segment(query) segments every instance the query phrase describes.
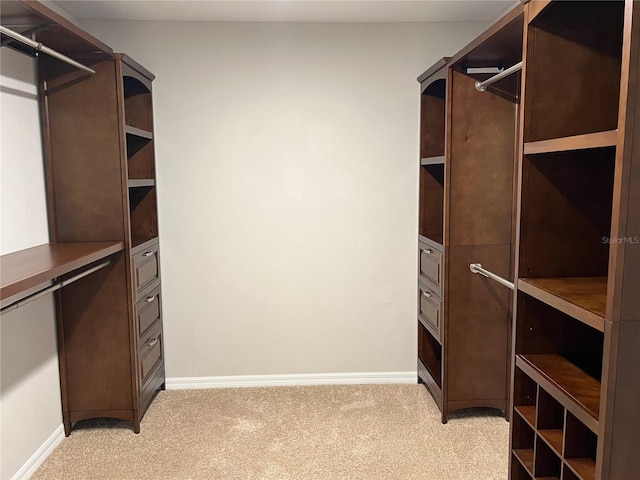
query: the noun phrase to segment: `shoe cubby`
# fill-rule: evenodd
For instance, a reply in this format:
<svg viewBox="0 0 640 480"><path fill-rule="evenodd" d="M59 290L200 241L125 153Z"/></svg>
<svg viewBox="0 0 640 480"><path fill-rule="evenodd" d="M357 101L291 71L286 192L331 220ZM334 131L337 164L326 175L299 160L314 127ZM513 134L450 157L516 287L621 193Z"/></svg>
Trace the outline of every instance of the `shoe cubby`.
<svg viewBox="0 0 640 480"><path fill-rule="evenodd" d="M568 413L566 418L565 447L564 456L565 462L577 477L583 480L591 479L595 479L596 463L597 435L589 429L572 414Z"/></svg>
<svg viewBox="0 0 640 480"><path fill-rule="evenodd" d="M547 393L544 389L540 389L538 396L537 416L536 427L539 435L547 444L553 450L556 455L561 456L563 451L565 408L553 397Z"/></svg>
<svg viewBox="0 0 640 480"><path fill-rule="evenodd" d="M520 369L516 368L514 372L514 391L513 402L515 412L533 428L536 426L537 410L537 396L538 386L530 377L523 373Z"/></svg>
<svg viewBox="0 0 640 480"><path fill-rule="evenodd" d="M538 479L547 478L551 479L554 478L560 480L562 468L562 462L560 458L538 435L536 438L534 468L534 478Z"/></svg>
<svg viewBox="0 0 640 480"><path fill-rule="evenodd" d="M527 104L525 126L525 143L615 130L617 128L622 54L624 15L624 1L558 1L552 3L529 24L528 53L527 88L535 92L533 100Z"/></svg>
<svg viewBox="0 0 640 480"><path fill-rule="evenodd" d="M533 475L534 459L535 435L534 429L520 415L515 415L512 419L512 464L517 463L527 474L524 478L529 478Z"/></svg>
<svg viewBox="0 0 640 480"><path fill-rule="evenodd" d="M153 140L150 138L127 132L126 137L127 161L128 179L155 179L155 165Z"/></svg>

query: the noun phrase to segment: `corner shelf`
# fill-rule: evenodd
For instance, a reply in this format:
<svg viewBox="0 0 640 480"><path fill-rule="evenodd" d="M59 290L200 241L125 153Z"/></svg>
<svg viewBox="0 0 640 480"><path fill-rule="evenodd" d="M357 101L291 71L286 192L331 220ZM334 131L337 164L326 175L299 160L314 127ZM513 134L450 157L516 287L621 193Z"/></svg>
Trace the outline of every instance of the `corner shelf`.
<svg viewBox="0 0 640 480"><path fill-rule="evenodd" d="M516 366L557 399L564 407L589 428L593 432L598 432L601 382L587 374L562 356L555 354L517 354L516 359Z"/></svg>
<svg viewBox="0 0 640 480"><path fill-rule="evenodd" d="M518 290L523 292L592 327L602 332L604 331L604 320L606 312L607 277L571 277L567 278L518 278Z"/></svg>

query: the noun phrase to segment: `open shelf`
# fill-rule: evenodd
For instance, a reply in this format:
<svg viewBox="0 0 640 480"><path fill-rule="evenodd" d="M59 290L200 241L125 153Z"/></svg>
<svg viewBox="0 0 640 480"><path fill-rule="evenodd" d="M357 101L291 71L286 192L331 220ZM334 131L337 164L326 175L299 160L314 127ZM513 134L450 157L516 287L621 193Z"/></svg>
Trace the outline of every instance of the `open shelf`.
<svg viewBox="0 0 640 480"><path fill-rule="evenodd" d="M535 93L535 101L531 102L525 120L525 143L613 130L617 129L620 84L624 15L624 2L602 2L554 2L532 21L529 27L527 57L536 60L529 63L527 73L527 88Z"/></svg>
<svg viewBox="0 0 640 480"><path fill-rule="evenodd" d="M143 129L129 125L125 125L125 132L127 136L131 135L139 137L143 139L152 140L153 138L153 134L151 131Z"/></svg>
<svg viewBox="0 0 640 480"><path fill-rule="evenodd" d="M130 227L131 232L132 248L158 236L156 193L154 186L141 186L134 188L129 188Z"/></svg>
<svg viewBox="0 0 640 480"><path fill-rule="evenodd" d="M1 285L0 290L0 300L6 299L44 283L83 267L123 250L124 246L123 242L75 242L71 243L50 243L0 256Z"/></svg>
<svg viewBox="0 0 640 480"><path fill-rule="evenodd" d="M428 85L421 94L421 126L420 134L421 138L420 151L420 157L423 158L443 156L445 148L445 115L446 79L437 79Z"/></svg>
<svg viewBox="0 0 640 480"><path fill-rule="evenodd" d="M512 451L514 456L518 461L531 476L533 476L534 454L534 449L532 448L530 449L515 449Z"/></svg>
<svg viewBox="0 0 640 480"><path fill-rule="evenodd" d="M587 424L592 431L597 431L599 415L601 382L597 380L560 355L554 354L517 354L516 359L516 366L528 375L543 388L548 391L565 407L582 421Z"/></svg>
<svg viewBox="0 0 640 480"><path fill-rule="evenodd" d="M596 477L595 472L596 468L596 464L594 460L589 458L587 459L567 459L566 463L575 474L579 478L583 480L595 480Z"/></svg>
<svg viewBox="0 0 640 480"><path fill-rule="evenodd" d="M443 244L444 222L444 197L445 167L443 163L424 165L420 167L420 193L419 216L419 234L441 245Z"/></svg>
<svg viewBox="0 0 640 480"><path fill-rule="evenodd" d="M436 157L431 157L421 158L420 162L421 166L434 165L443 165L447 162L445 156L434 156Z"/></svg>
<svg viewBox="0 0 640 480"><path fill-rule="evenodd" d="M440 344L422 324L418 322L418 360L422 363L433 379L439 388L441 388L441 374L442 348Z"/></svg>
<svg viewBox="0 0 640 480"><path fill-rule="evenodd" d="M618 134L617 130L609 130L611 131L600 132L573 136L532 142L528 142L524 144L524 154L529 155L567 151L607 147L615 146L617 143Z"/></svg>
<svg viewBox="0 0 640 480"><path fill-rule="evenodd" d="M604 331L604 320L606 312L607 277L578 277L576 278L522 278L518 280L518 289L559 310L602 332Z"/></svg>
<svg viewBox="0 0 640 480"><path fill-rule="evenodd" d="M126 75L123 78L124 91L125 113L126 124L136 128L148 131L153 131L152 100L152 94L145 84L136 78Z"/></svg>
<svg viewBox="0 0 640 480"><path fill-rule="evenodd" d="M151 187L155 186L155 180L151 179L132 179L128 180L128 187L130 188Z"/></svg>
<svg viewBox="0 0 640 480"><path fill-rule="evenodd" d="M612 147L523 156L523 174L519 277L524 278L586 277L607 277L609 264L609 248L608 239L611 234L615 156L616 149Z"/></svg>
<svg viewBox="0 0 640 480"><path fill-rule="evenodd" d="M535 428L536 414L536 406L515 406L513 410L533 428Z"/></svg>

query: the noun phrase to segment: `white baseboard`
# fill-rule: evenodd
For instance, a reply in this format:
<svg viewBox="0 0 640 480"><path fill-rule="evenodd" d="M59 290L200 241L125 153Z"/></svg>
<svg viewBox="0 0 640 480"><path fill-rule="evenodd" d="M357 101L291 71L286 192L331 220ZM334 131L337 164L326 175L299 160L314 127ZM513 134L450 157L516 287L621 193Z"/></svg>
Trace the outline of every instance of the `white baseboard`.
<svg viewBox="0 0 640 480"><path fill-rule="evenodd" d="M278 386L324 385L361 384L417 384L417 372L412 370L407 372L382 372L315 374L265 375L216 376L212 377L180 377L166 378L166 386L167 390L224 388L249 387Z"/></svg>
<svg viewBox="0 0 640 480"><path fill-rule="evenodd" d="M26 480L39 468L46 459L61 442L65 438L63 425L61 424L18 471L12 478L12 480Z"/></svg>

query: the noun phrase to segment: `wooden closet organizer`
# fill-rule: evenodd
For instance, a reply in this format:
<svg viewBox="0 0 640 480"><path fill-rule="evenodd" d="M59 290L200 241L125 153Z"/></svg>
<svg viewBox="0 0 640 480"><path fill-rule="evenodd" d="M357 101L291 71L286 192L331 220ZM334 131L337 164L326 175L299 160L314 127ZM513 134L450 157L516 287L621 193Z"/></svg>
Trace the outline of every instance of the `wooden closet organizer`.
<svg viewBox="0 0 640 480"><path fill-rule="evenodd" d="M164 360L153 131L152 88L153 75L126 55L114 54L111 49L37 1L2 1L2 24L20 33L34 31L37 40L94 70L92 74L46 55L39 55L39 76L47 191L50 244L2 256L3 275L2 300L13 301L31 294L36 284L46 285L66 274L94 266L96 261L109 257L100 269L56 290L59 361L65 434L69 435L74 422L91 418L108 417L131 420L134 432L140 432L140 421L157 390L164 387ZM18 43L8 43L12 47L30 54L30 49ZM9 274L3 269L8 265L13 267Z"/></svg>
<svg viewBox="0 0 640 480"><path fill-rule="evenodd" d="M499 67L509 67L521 61L524 18L524 7L520 6L452 58L441 60L418 79L421 84L421 146L420 177L418 370L420 379L432 393L442 412L442 421L446 422L450 412L471 407L489 407L501 409L508 417L509 353L511 290L485 277L471 273L470 264L478 263L503 277L511 278L514 241L514 187L517 129L519 117L519 74L513 75L491 85L484 92L476 89L476 82L488 79L492 75L476 72Z"/></svg>
<svg viewBox="0 0 640 480"><path fill-rule="evenodd" d="M434 396L446 422L448 411L473 406L489 406L503 409L511 420L510 478L514 480L553 479L572 480L624 480L638 477L640 470L640 417L636 414L640 400L640 180L640 122L634 116L640 109L639 80L640 57L640 1L558 1L540 0L521 4L452 59L441 61L419 78L422 94L420 205L420 243L418 375ZM483 94L474 91L474 67L508 67L522 60L522 71L491 84ZM477 262L498 276L482 278L468 271ZM513 277L514 296L505 287Z"/></svg>

